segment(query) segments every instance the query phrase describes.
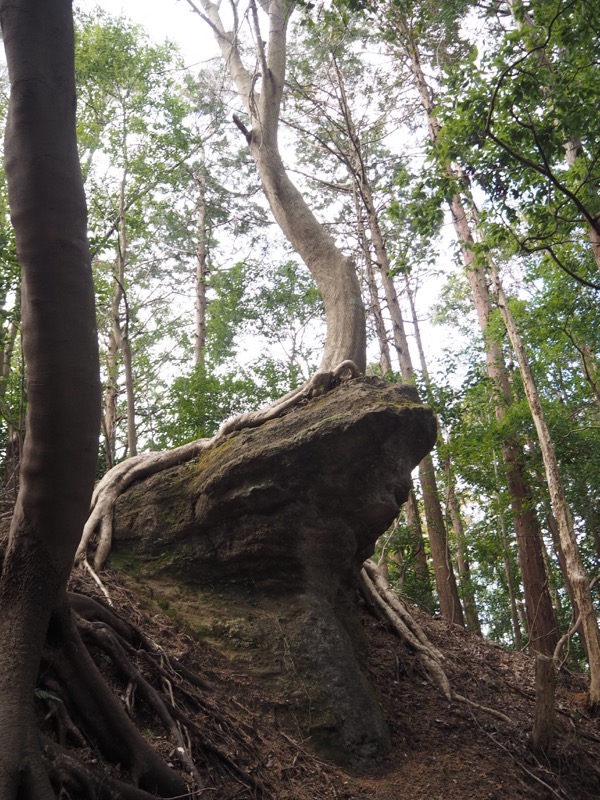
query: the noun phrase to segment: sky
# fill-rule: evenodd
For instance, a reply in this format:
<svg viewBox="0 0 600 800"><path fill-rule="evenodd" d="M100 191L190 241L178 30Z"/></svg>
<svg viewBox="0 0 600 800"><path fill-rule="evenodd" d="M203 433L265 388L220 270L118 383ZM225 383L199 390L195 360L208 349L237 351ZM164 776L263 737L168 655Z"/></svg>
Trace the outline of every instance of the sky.
<svg viewBox="0 0 600 800"><path fill-rule="evenodd" d="M75 6L85 11L90 11L98 5L113 15L123 15L145 28L152 39L159 42L169 39L177 43L181 50L187 66L204 63L218 56L219 52L212 33L206 24L191 9L186 0L75 0Z"/></svg>
<svg viewBox="0 0 600 800"><path fill-rule="evenodd" d="M219 50L209 26L193 11L186 0L74 0L74 5L85 11L90 11L99 6L112 15L123 15L144 28L153 40L160 43L167 39L176 43L179 47L185 62L185 66L189 68L200 67L211 60L220 58ZM419 292L420 306L424 301L427 307L436 297L440 287L426 283ZM422 326L422 334L429 343L428 348L431 355L440 348L430 344L429 324L423 319ZM407 325L407 332L410 336L412 325ZM416 352L412 355L416 364Z"/></svg>

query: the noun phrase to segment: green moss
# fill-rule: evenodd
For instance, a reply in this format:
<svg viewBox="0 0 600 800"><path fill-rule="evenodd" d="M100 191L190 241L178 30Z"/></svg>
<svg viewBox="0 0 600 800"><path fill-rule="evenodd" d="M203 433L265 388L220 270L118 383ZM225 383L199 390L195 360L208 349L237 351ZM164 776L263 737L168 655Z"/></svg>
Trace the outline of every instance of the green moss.
<svg viewBox="0 0 600 800"><path fill-rule="evenodd" d="M176 562L176 554L171 551L167 551L159 555L152 558L135 554L132 548L124 546L119 541L112 550L110 557L110 562L112 567L132 577L139 579L152 577L168 569L172 564Z"/></svg>
<svg viewBox="0 0 600 800"><path fill-rule="evenodd" d="M197 461L190 465L191 471L196 477L196 485L202 485L207 473L212 473L227 456L233 445L237 446L237 435L232 435L231 437L223 440L216 445L204 450L200 455ZM188 477L186 474L186 481Z"/></svg>
<svg viewBox="0 0 600 800"><path fill-rule="evenodd" d="M131 548L119 547L120 548L113 547L110 556L110 565L115 569L129 576L138 577L140 573L142 565L140 561Z"/></svg>

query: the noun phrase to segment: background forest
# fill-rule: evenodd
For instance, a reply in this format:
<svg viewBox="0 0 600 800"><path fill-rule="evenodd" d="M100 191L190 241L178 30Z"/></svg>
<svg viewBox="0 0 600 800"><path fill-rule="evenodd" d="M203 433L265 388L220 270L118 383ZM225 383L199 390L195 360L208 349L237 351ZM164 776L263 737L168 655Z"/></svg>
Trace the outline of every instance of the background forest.
<svg viewBox="0 0 600 800"><path fill-rule="evenodd" d="M420 466L413 494L402 515L380 542L378 557L395 589L411 602L517 649L532 648L550 655L579 615L573 556L563 536L569 526L589 582L597 572L600 555L600 138L599 123L600 4L597 0L478 2L341 1L302 6L292 18L279 138L286 167L311 208L356 265L367 313L369 373L416 384L439 418L438 448ZM139 452L173 447L214 433L225 419L273 400L306 380L318 366L325 334L321 299L309 273L272 221L243 132L244 110L219 59L188 68L174 43L152 41L139 25L97 9L76 14L79 147L88 201L103 384L100 474ZM15 503L27 401L20 341L19 271L2 176L0 248L0 420L2 511L10 514ZM574 664L585 662L585 652L576 637L565 652ZM189 24L206 25L196 14Z"/></svg>

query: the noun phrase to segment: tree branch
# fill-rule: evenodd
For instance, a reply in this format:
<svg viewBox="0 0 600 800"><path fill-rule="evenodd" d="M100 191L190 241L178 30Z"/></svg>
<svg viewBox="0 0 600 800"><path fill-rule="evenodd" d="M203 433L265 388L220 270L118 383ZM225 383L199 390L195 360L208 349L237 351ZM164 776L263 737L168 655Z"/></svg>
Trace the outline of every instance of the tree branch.
<svg viewBox="0 0 600 800"><path fill-rule="evenodd" d="M250 0L250 8L255 36L257 53L264 81L266 79L269 71L266 58L264 42L262 37L255 0Z"/></svg>
<svg viewBox="0 0 600 800"><path fill-rule="evenodd" d="M209 25L215 34L223 59L230 67L230 73L245 104L250 113L250 98L252 87L252 77L250 72L243 64L237 44L237 13L234 6L235 29L231 32L227 32L224 27L219 14L218 5L210 0L200 0L204 13L201 12L194 0L186 0L192 9Z"/></svg>
<svg viewBox="0 0 600 800"><path fill-rule="evenodd" d="M245 125L242 121L237 114L233 114L232 119L235 124L245 137L248 144L250 144L251 138L251 132L247 129Z"/></svg>

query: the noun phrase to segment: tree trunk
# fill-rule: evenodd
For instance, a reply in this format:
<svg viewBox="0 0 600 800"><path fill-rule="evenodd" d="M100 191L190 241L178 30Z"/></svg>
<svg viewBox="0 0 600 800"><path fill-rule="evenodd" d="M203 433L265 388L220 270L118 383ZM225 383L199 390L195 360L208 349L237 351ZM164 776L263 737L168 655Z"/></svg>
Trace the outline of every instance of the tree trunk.
<svg viewBox="0 0 600 800"><path fill-rule="evenodd" d="M208 247L206 217L206 179L201 167L194 175L198 193L196 208L197 230L196 261L195 299L195 325L194 348L194 362L196 366L201 363L204 351L206 339L206 319L207 299L206 294Z"/></svg>
<svg viewBox="0 0 600 800"><path fill-rule="evenodd" d="M7 442L2 481L3 501L3 512L13 510L18 491L20 465L23 440L23 412L25 400L23 366L22 358L20 362L21 382L21 398L18 421L13 418L7 419ZM4 347L0 355L0 400L4 400L13 368L13 360L14 350L20 328L21 310L21 288L19 284L16 291L15 303L12 319Z"/></svg>
<svg viewBox="0 0 600 800"><path fill-rule="evenodd" d="M499 307L520 369L523 385L537 433L543 460L553 513L557 522L560 541L570 582L576 603L582 618L582 633L585 640L590 672L589 702L592 707L600 710L600 639L595 611L589 587L589 581L584 568L578 546L571 513L566 499L553 444L527 354L515 323L503 289L497 269L493 266L492 274Z"/></svg>
<svg viewBox="0 0 600 800"><path fill-rule="evenodd" d="M509 495L514 517L514 525L518 547L519 563L523 585L529 638L529 645L532 649L545 655L551 655L558 640L557 624L549 593L538 520L533 509L533 501L528 486L523 479L524 469L521 453L511 444L502 444L502 455L505 467Z"/></svg>
<svg viewBox="0 0 600 800"><path fill-rule="evenodd" d="M558 640L557 625L549 594L541 546L541 535L525 476L521 452L516 441L510 440L505 442L502 448L510 497L514 515L522 577L525 593L531 648L550 656ZM465 209L457 192L450 203L454 227L461 245L467 278L470 284L481 330L485 338L488 373L497 390L496 415L500 421L505 415L504 405L510 402L510 388L501 349L489 336L488 322L491 311L491 303L484 273L476 263L474 241ZM415 42L406 22L398 14L398 20L405 37L405 45L428 124L429 136L434 143L437 139L440 131L440 124L434 112L433 95L423 71ZM446 175L458 181L459 176L453 171L450 165L445 166Z"/></svg>
<svg viewBox="0 0 600 800"><path fill-rule="evenodd" d="M600 234L595 227L589 227L589 237L592 249L592 252L598 269L600 269ZM600 225L600 214L596 219Z"/></svg>
<svg viewBox="0 0 600 800"><path fill-rule="evenodd" d="M529 634L529 644L532 649L548 656L552 655L558 639L558 627L548 588L547 575L543 555L541 533L529 485L526 479L522 448L515 438L511 437L503 442L502 451L518 546L520 567L524 590ZM455 230L460 241L466 270L481 330L485 339L487 369L496 391L495 411L497 419L501 422L512 399L509 379L500 345L491 338L489 332L489 321L492 310L491 300L484 272L476 263L474 241L462 200L457 193L452 199L451 208Z"/></svg>
<svg viewBox="0 0 600 800"><path fill-rule="evenodd" d="M9 70L11 92L6 137L6 167L11 213L22 271L23 301L22 326L28 389L27 429L21 471L21 483L0 580L0 791L3 800L22 798L55 800L41 760L33 703L39 661L50 614L63 592L88 511L96 468L100 393L94 299L87 235L87 215L76 145L73 31L70 0L1 0L0 17Z"/></svg>
<svg viewBox="0 0 600 800"><path fill-rule="evenodd" d="M130 318L125 287L125 277L128 254L128 241L126 221L126 200L125 196L126 182L126 173L124 173L120 189L119 222L119 236L117 262L116 279L118 286L115 293L116 300L113 306L113 324L116 342L122 356L124 372L127 403L126 404L127 434L127 454L131 457L137 455L137 436L135 418L135 395L132 358L129 335ZM124 329L121 325L120 314L120 304L124 301L125 307L125 322Z"/></svg>
<svg viewBox="0 0 600 800"><path fill-rule="evenodd" d="M405 274L405 291L409 304L414 333L415 341L419 358L422 373L429 391L430 385L430 378L425 353L421 336L414 295L410 283L408 274Z"/></svg>
<svg viewBox="0 0 600 800"><path fill-rule="evenodd" d="M114 467L116 462L116 435L119 387L118 380L118 346L112 320L109 332L106 360L106 385L104 395L104 404L102 422L106 467L107 471ZM114 321L115 307L115 293L111 303L111 317ZM114 292L119 291L119 287L115 285Z"/></svg>
<svg viewBox="0 0 600 800"><path fill-rule="evenodd" d="M499 482L499 472L496 454L494 451L493 456L493 461L495 484L496 488L495 497L497 512L497 520L498 532L503 555L504 565L508 591L515 646L516 651L520 651L523 649L519 616L520 607L517 601L516 583L510 557L508 537L504 515L502 508L501 502ZM526 620L525 615L521 614L522 618Z"/></svg>
<svg viewBox="0 0 600 800"><path fill-rule="evenodd" d="M535 680L536 696L534 723L532 734L532 745L535 753L547 757L554 738L555 714L555 669L553 661L539 654L536 658Z"/></svg>
<svg viewBox="0 0 600 800"><path fill-rule="evenodd" d="M481 632L470 575L470 568L464 544L464 529L460 513L460 509L454 489L453 480L450 470L449 460L446 466L448 484L447 495L447 506L456 540L457 548L457 563L459 571L459 580L462 590L463 604L468 628L480 634ZM429 376L413 294L407 274L405 276L405 287L411 311L414 332L420 361L421 371L429 388Z"/></svg>
<svg viewBox="0 0 600 800"><path fill-rule="evenodd" d="M338 82L339 92L338 99L350 150L348 161L360 200L363 205L374 251L392 322L393 338L403 380L414 384L415 376L403 319L386 247L377 212L372 189L362 154L361 145L353 120L352 113L347 101L343 77L334 58L332 56ZM460 625L464 625L464 619L451 560L446 528L440 502L432 456L428 455L419 466L419 476L422 490L433 565L441 612L444 617Z"/></svg>
<svg viewBox="0 0 600 800"><path fill-rule="evenodd" d="M464 618L451 560L446 528L439 500L439 495L435 475L435 470L432 457L428 454L419 465L419 476L423 493L425 514L436 583L442 616L451 621L464 627Z"/></svg>
<svg viewBox="0 0 600 800"><path fill-rule="evenodd" d="M366 366L366 335L364 309L359 283L353 262L338 249L333 240L316 218L289 177L279 153L278 128L281 103L285 80L287 26L295 4L292 0L274 0L261 6L268 16L269 26L268 42L265 43L259 24L259 14L254 0L249 1L249 16L252 21L261 81L261 90L256 92L257 74L244 66L239 49L236 30L229 32L225 30L219 15L218 5L208 0L201 0L203 16L214 32L224 60L250 117L251 130L247 130L241 121L235 118L247 141L260 176L264 192L278 225L309 268L323 299L327 324L327 334L321 365L322 370L330 371L349 358L363 372ZM191 6L201 13L192 1Z"/></svg>
<svg viewBox="0 0 600 800"><path fill-rule="evenodd" d="M135 395L132 357L129 339L129 313L125 289L125 278L128 244L126 222L126 202L125 193L127 176L125 171L121 180L119 204L118 235L118 249L115 262L113 293L110 310L110 326L107 359L107 383L105 392L103 425L107 470L114 466L116 458L116 433L118 420L119 372L118 356L120 352L122 361L125 381L127 434L127 456L137 456L137 436L135 418ZM121 321L121 305L125 301L125 326Z"/></svg>
<svg viewBox="0 0 600 800"><path fill-rule="evenodd" d="M448 462L447 467L447 478L448 482L447 495L447 503L457 548L457 561L459 573L459 580L468 629L481 635L481 628L477 612L468 556L466 550L464 528L460 511L459 501L456 495L453 476Z"/></svg>
<svg viewBox="0 0 600 800"><path fill-rule="evenodd" d="M1 370L0 379L0 399L5 397L11 372L13 353L19 330L19 325L21 313L21 288L19 285L16 290L15 305L13 312L13 318L10 325L5 345L2 349L1 354L0 366Z"/></svg>
<svg viewBox="0 0 600 800"><path fill-rule="evenodd" d="M367 238L364 221L356 184L354 182L353 189L358 234L364 261L370 301L370 306L368 310L373 316L375 323L375 328L380 351L380 369L384 376L392 370L388 337L380 301L376 277L376 268L373 262L371 247Z"/></svg>
<svg viewBox="0 0 600 800"><path fill-rule="evenodd" d="M499 514L499 522L502 537L501 541L503 553L505 573L507 582L515 647L516 651L522 651L523 647L519 617L519 606L517 602L516 588L516 582L509 554L505 523L503 515ZM526 616L521 613L521 617L526 621Z"/></svg>
<svg viewBox="0 0 600 800"><path fill-rule="evenodd" d="M597 405L600 410L600 382L599 384L600 369L597 356L588 343L579 344L567 333L573 345L578 350L583 372L583 376L588 384L594 396Z"/></svg>
<svg viewBox="0 0 600 800"><path fill-rule="evenodd" d="M574 591L570 581L570 577L561 544L557 521L551 512L546 515L547 525L552 537L555 555L565 582L565 586L571 604L573 619L574 623L579 615L579 611ZM585 640L583 640L583 645L585 650Z"/></svg>
<svg viewBox="0 0 600 800"><path fill-rule="evenodd" d="M421 603L426 610L432 612L435 606L429 570L426 553L423 533L417 500L412 488L405 506L406 520L409 532L414 560L414 572L421 598Z"/></svg>

